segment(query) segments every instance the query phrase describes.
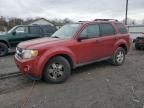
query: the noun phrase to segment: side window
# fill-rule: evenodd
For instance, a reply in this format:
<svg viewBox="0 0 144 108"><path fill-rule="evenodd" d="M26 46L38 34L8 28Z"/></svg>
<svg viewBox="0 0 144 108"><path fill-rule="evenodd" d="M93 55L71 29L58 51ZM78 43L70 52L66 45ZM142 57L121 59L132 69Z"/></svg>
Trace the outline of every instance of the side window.
<svg viewBox="0 0 144 108"><path fill-rule="evenodd" d="M120 33L122 34L126 34L127 32L126 28L121 24L120 23L116 23L117 28L118 28Z"/></svg>
<svg viewBox="0 0 144 108"><path fill-rule="evenodd" d="M86 37L91 38L98 37L100 34L99 29L99 25L98 24L95 24L87 26L82 32L81 31L80 37Z"/></svg>
<svg viewBox="0 0 144 108"><path fill-rule="evenodd" d="M30 29L30 34L41 34L41 31L40 27L36 26L30 26L29 31Z"/></svg>
<svg viewBox="0 0 144 108"><path fill-rule="evenodd" d="M41 26L42 29L45 34L52 33L53 33L57 30L56 29L54 26L44 25L46 26Z"/></svg>
<svg viewBox="0 0 144 108"><path fill-rule="evenodd" d="M15 30L16 34L24 34L28 32L28 31L27 27L17 27Z"/></svg>
<svg viewBox="0 0 144 108"><path fill-rule="evenodd" d="M100 24L101 34L103 36L108 36L116 34L115 33L115 31L111 24L106 23L108 24L104 23L102 24Z"/></svg>

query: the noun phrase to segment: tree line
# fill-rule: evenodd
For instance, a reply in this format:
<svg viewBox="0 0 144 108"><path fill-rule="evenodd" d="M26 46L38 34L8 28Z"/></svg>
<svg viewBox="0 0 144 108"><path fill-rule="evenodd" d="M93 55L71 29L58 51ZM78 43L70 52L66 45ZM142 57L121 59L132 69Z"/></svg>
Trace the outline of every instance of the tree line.
<svg viewBox="0 0 144 108"><path fill-rule="evenodd" d="M7 32L9 30L13 27L17 25L26 25L38 19L41 19L39 18L26 18L28 19L16 18L17 17L13 18L8 18L1 16L0 19L0 31L3 32ZM47 20L50 22L55 25L63 25L67 23L73 22L73 21L67 18L63 19L57 19Z"/></svg>
<svg viewBox="0 0 144 108"><path fill-rule="evenodd" d="M38 19L41 19L39 18L26 18L28 19L16 18L17 17L13 18L8 18L1 16L0 19L0 30L1 32L5 32L9 30L13 27L17 25L26 25ZM73 21L67 18L63 19L57 19L47 20L50 22L55 25L59 25L57 26L61 25L60 26L65 24L68 23L73 22ZM133 19L128 18L128 25L136 25L137 23L137 21ZM144 18L141 22L141 24L144 24ZM120 21L123 22L125 22L125 20Z"/></svg>

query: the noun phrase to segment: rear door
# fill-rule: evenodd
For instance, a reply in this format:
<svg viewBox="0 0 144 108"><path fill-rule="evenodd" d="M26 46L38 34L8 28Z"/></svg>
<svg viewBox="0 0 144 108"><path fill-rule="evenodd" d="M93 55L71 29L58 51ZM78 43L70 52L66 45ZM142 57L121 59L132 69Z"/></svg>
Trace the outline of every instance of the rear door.
<svg viewBox="0 0 144 108"><path fill-rule="evenodd" d="M113 55L114 45L116 41L117 37L116 39L116 32L114 28L111 23L101 23L100 26L100 30L101 38L97 41L99 41L101 47L99 51L100 55L100 59L101 58L109 57Z"/></svg>
<svg viewBox="0 0 144 108"><path fill-rule="evenodd" d="M41 28L38 26L29 26L29 32L27 36L28 40L34 39L37 38L43 37L43 33Z"/></svg>

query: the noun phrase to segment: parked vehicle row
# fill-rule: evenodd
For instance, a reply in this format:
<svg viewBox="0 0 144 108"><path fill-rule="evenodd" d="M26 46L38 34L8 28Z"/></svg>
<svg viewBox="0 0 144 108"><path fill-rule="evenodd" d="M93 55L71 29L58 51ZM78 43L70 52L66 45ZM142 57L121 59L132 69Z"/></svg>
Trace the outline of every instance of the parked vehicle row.
<svg viewBox="0 0 144 108"><path fill-rule="evenodd" d="M20 42L32 39L39 38L47 36L49 37L50 36L57 30L56 27L47 25L33 25L29 26L25 25L19 25L21 26L16 26L6 33L1 34L0 37L0 56L3 56L7 54L10 48L11 49L12 49L16 47L19 42L20 44Z"/></svg>
<svg viewBox="0 0 144 108"><path fill-rule="evenodd" d="M17 66L21 72L29 76L39 79L44 78L46 82L47 81L53 83L61 83L67 80L68 78L71 74L71 70L81 66L95 62L104 60L108 60L114 65L118 66L123 64L125 60L125 56L128 52L130 47L131 40L127 30L125 26L121 23L116 20L102 19L97 19L93 21L91 21L74 23L70 24L68 24L64 26L53 34L52 36L48 38L48 37L31 40L18 44L17 49L16 47L15 61Z"/></svg>

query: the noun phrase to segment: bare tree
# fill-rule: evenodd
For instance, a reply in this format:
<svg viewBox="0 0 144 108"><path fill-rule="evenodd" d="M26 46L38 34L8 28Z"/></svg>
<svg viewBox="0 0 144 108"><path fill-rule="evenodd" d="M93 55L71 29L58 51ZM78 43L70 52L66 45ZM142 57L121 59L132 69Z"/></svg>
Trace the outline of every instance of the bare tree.
<svg viewBox="0 0 144 108"><path fill-rule="evenodd" d="M24 20L25 19L13 17L8 17L6 18L2 16L0 18L0 31L6 31L17 25L28 24L36 20L37 19L39 19L39 17L35 18L28 18ZM67 18L63 19L56 19L48 20L55 25L57 25L61 26L65 24L73 22L73 21Z"/></svg>
<svg viewBox="0 0 144 108"><path fill-rule="evenodd" d="M6 18L2 16L0 18L0 31L6 31L7 25Z"/></svg>

